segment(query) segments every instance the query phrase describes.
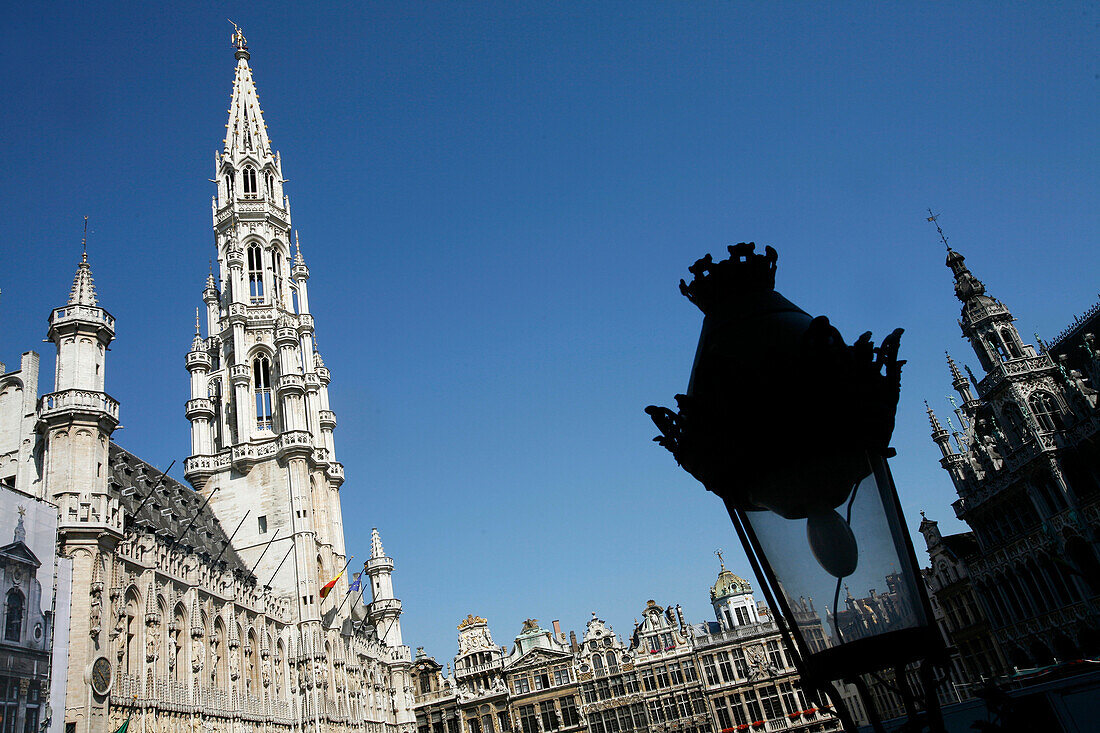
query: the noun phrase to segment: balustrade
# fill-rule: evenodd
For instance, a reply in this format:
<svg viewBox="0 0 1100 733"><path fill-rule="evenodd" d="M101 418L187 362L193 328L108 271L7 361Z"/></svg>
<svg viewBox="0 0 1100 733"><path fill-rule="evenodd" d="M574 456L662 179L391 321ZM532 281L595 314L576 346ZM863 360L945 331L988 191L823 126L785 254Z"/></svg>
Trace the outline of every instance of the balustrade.
<svg viewBox="0 0 1100 733"><path fill-rule="evenodd" d="M73 389L45 394L39 399L39 410L42 417L67 411L92 410L104 412L116 421L118 417L119 403L104 393L86 390Z"/></svg>
<svg viewBox="0 0 1100 733"><path fill-rule="evenodd" d="M115 326L115 319L104 309L94 306L71 304L53 310L49 319L52 326L63 320L82 320L102 323L111 328Z"/></svg>

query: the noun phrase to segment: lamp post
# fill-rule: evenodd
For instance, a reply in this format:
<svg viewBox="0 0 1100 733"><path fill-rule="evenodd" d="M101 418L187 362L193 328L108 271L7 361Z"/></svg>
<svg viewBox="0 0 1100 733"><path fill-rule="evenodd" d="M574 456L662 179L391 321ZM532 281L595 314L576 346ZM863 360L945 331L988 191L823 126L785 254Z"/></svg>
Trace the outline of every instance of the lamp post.
<svg viewBox="0 0 1100 733"><path fill-rule="evenodd" d="M715 263L709 254L689 268L694 281L680 284L681 292L702 310L705 316L686 395L676 395L678 410L652 406L646 409L663 434L654 440L672 452L679 464L723 500L769 605L778 610L785 639L807 688L831 697L847 730L855 727L833 682L849 680L858 690L877 730L881 725L861 675L891 667L911 721L924 717L932 730L943 730L932 666L945 656L887 462L904 361L896 359L902 329L895 330L876 348L867 332L849 347L824 315L814 319L774 290L777 254L770 246L760 255L752 243L729 246L730 259ZM918 713L917 698L905 678L906 665L920 661L925 713ZM865 598L852 598L852 589L870 594ZM809 610L825 607L824 616Z"/></svg>

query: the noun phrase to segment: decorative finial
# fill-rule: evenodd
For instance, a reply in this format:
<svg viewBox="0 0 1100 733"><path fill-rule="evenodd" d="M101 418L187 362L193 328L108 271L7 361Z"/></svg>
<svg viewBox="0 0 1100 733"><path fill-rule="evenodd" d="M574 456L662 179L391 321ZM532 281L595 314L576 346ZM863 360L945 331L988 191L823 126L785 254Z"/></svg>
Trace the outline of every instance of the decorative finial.
<svg viewBox="0 0 1100 733"><path fill-rule="evenodd" d="M195 335L199 336L201 332L200 327L200 311L199 307L196 307L195 312Z"/></svg>
<svg viewBox="0 0 1100 733"><path fill-rule="evenodd" d="M943 231L938 222L939 214L934 214L931 208L928 209L929 216L926 220L935 224L938 233L947 250L951 250L947 239Z"/></svg>
<svg viewBox="0 0 1100 733"><path fill-rule="evenodd" d="M87 232L88 216L84 215L84 226L82 240L82 263L87 263L87 253L86 244Z"/></svg>
<svg viewBox="0 0 1100 733"><path fill-rule="evenodd" d="M715 309L728 306L730 293L739 296L745 292L762 290L769 291L774 289L777 257L776 251L770 246L765 246L765 254L754 253L755 244L750 242L727 246L730 258L715 263L709 252L687 269L694 277L690 284L680 280L680 292L706 314Z"/></svg>
<svg viewBox="0 0 1100 733"><path fill-rule="evenodd" d="M720 566L722 571L726 569L724 565L723 552L721 548L719 548L714 551L714 553L718 558L720 562Z"/></svg>

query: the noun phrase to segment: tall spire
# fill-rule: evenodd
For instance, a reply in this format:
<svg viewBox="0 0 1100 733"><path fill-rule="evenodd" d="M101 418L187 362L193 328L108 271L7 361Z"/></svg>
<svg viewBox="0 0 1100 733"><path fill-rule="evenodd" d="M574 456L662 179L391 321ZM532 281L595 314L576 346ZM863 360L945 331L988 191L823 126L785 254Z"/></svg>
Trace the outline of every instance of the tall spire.
<svg viewBox="0 0 1100 733"><path fill-rule="evenodd" d="M230 104L225 147L226 151L256 155L271 156L271 147L259 102L256 88L248 62L250 56L243 34L239 28L235 26L235 31L231 38L235 48L235 56L237 63Z"/></svg>
<svg viewBox="0 0 1100 733"><path fill-rule="evenodd" d="M88 217L84 216L84 232L82 238L82 257L75 275L68 302L69 305L79 305L96 306L97 302L92 274L88 263L86 242Z"/></svg>
<svg viewBox="0 0 1100 733"><path fill-rule="evenodd" d="M377 528L372 528L371 545L371 559L386 557L383 547Z"/></svg>

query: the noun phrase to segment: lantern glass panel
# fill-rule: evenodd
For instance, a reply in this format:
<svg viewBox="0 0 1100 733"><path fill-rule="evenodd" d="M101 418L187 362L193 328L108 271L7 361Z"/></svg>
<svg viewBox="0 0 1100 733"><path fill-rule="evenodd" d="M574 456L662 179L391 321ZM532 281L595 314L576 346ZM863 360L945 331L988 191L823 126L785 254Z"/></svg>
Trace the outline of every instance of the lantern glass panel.
<svg viewBox="0 0 1100 733"><path fill-rule="evenodd" d="M807 518L787 519L769 510L743 512L758 546L758 552L774 580L773 585L792 612L793 619L788 619L809 653L837 657L854 644L865 652L868 644L860 640L878 639L877 648L887 635L913 645L913 632L928 627L924 596L919 588L911 549L884 457L868 455L866 474L833 510L814 509ZM800 487L810 497L812 487Z"/></svg>

